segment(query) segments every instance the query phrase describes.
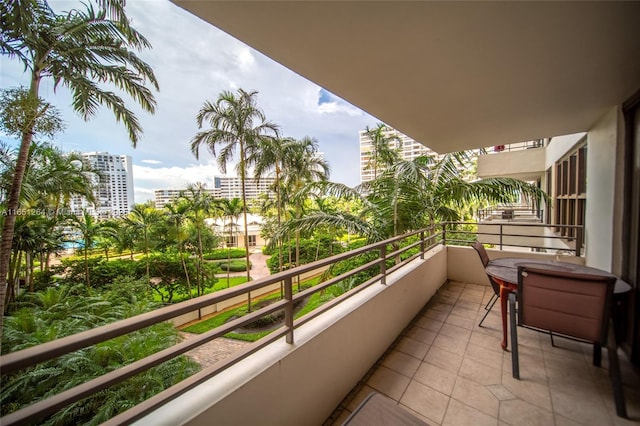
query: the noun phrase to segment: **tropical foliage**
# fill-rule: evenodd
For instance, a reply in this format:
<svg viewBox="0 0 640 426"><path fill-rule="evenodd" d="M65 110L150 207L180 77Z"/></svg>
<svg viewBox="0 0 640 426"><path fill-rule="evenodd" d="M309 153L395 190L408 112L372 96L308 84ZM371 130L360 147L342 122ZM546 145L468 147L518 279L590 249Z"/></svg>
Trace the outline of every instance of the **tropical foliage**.
<svg viewBox="0 0 640 426"><path fill-rule="evenodd" d="M471 181L462 177L471 160L470 154L462 152L444 155L440 160L429 156L419 157L413 160L400 160L382 171L377 178L352 188L339 184L327 182L313 183L302 189L305 194L328 195L345 199L357 200L363 208L358 212L336 211L331 212L315 211L308 215L288 221L275 235L281 235L292 230L311 232L321 226L329 226L367 237L370 242L379 241L428 226L439 221L457 221L464 217L469 204L477 201L506 204L514 202L520 197L539 199L546 197L545 193L534 185L513 178L492 178Z"/></svg>
<svg viewBox="0 0 640 426"><path fill-rule="evenodd" d="M142 280L118 280L106 292L98 292L83 285L70 286L65 285L27 296L21 302L22 308L6 319L3 353L12 352L83 331L111 322L149 311L157 307L145 289L148 285ZM178 342L179 338L176 330L168 323L161 323L125 336L120 337L60 357L24 371L2 378L3 385L0 394L0 411L4 415L49 396L63 391L159 351ZM198 365L184 357L178 357L140 374L122 383L75 403L45 419L41 424L58 425L98 424L135 405L198 371Z"/></svg>
<svg viewBox="0 0 640 426"><path fill-rule="evenodd" d="M124 11L124 0L98 0L98 10L90 3L83 4L83 8L57 14L45 0L0 1L0 14L2 21L0 28L0 55L20 61L30 78L30 86L22 104L22 114L10 115L17 121L3 121L4 129L13 129L11 134L20 138L20 146L5 206L8 213L4 218L0 248L0 312L4 312L5 298L17 210L21 207L21 194L32 140L37 131L52 132L60 128L40 123L52 123L47 119L51 106L39 99L40 85L43 79L52 79L55 88L66 87L72 94L72 106L86 121L96 115L101 104L111 109L117 121L124 123L134 147L140 138L142 128L134 112L126 107L124 100L107 85L113 85L120 91L128 94L143 110L153 113L155 109L155 99L147 84L158 90L158 84L151 67L137 56L135 52L150 47L149 42L129 24Z"/></svg>

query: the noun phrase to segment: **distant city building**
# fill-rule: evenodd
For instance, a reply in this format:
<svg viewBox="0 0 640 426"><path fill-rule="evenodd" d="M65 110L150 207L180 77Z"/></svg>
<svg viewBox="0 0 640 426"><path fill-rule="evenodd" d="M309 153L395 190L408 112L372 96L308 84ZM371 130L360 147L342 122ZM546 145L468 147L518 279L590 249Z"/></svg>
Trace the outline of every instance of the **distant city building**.
<svg viewBox="0 0 640 426"><path fill-rule="evenodd" d="M154 191L154 200L156 209L162 209L168 204L182 196L188 198L190 195L189 191L185 188L183 189L158 189ZM215 198L219 198L219 190L213 189L207 189L205 188L204 192L208 193Z"/></svg>
<svg viewBox="0 0 640 426"><path fill-rule="evenodd" d="M242 199L242 183L240 177L214 177L214 189L205 189L209 193L215 198L223 198L230 199L237 198ZM274 178L262 178L258 181L253 177L245 179L245 190L247 200L257 199L261 193L270 193L273 184L275 180ZM155 197L155 208L162 209L165 205L178 198L183 194L188 197L188 191L185 188L181 189L158 189L154 191Z"/></svg>
<svg viewBox="0 0 640 426"><path fill-rule="evenodd" d="M220 191L219 197L229 199L238 198L242 198L242 180L238 177L214 177L214 187ZM262 178L258 181L257 179L251 177L245 178L245 193L247 199L257 199L261 193L270 193L274 182L276 178Z"/></svg>
<svg viewBox="0 0 640 426"><path fill-rule="evenodd" d="M437 153L420 143L392 128L388 127L384 133L386 137L398 136L399 140L394 140L389 142L389 147L398 151L402 159L407 160L411 160L417 157L427 155L431 155L439 157ZM359 131L360 153L360 181L361 183L373 180L375 172L374 167L371 166L371 159L373 148L373 142L364 129ZM382 170L378 167L378 173Z"/></svg>
<svg viewBox="0 0 640 426"><path fill-rule="evenodd" d="M70 201L70 209L75 214L80 214L83 209L98 217L116 217L127 215L134 204L134 194L132 164L131 156L124 155L113 155L106 152L90 152L79 154L86 165L100 173L93 176L95 204L80 196L73 197Z"/></svg>

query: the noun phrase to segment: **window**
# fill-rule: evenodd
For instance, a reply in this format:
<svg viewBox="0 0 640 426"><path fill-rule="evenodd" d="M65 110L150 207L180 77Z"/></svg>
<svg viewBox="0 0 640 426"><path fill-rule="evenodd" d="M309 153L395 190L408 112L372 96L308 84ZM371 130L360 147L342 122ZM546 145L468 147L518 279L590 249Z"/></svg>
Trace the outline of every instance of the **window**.
<svg viewBox="0 0 640 426"><path fill-rule="evenodd" d="M584 225L585 221L586 201L586 183L587 147L585 142L574 150L570 152L555 165L556 176L555 189L555 223L565 225ZM574 228L556 228L556 231L560 231L561 235L572 239L579 237L582 242L584 241L583 235L578 235L578 230Z"/></svg>

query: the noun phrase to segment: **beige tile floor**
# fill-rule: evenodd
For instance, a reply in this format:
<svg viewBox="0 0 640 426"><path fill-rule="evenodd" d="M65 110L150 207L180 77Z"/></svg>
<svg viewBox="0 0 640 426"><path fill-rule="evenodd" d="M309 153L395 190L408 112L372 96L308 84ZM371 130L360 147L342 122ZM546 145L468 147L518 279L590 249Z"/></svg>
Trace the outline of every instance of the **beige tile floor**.
<svg viewBox="0 0 640 426"><path fill-rule="evenodd" d="M556 347L552 346L547 335L522 328L518 328L521 380L512 379L511 370L511 352L501 351L500 305L494 307L481 328L476 326L484 312L484 305L492 293L491 287L449 281L444 286L355 389L351 392L325 424L339 426L368 394L375 391L390 397L403 407L431 425L619 425L640 424L640 380L621 356L629 420L616 417L607 368L606 349L603 353L603 369L592 366L592 346L560 338L555 338Z"/></svg>

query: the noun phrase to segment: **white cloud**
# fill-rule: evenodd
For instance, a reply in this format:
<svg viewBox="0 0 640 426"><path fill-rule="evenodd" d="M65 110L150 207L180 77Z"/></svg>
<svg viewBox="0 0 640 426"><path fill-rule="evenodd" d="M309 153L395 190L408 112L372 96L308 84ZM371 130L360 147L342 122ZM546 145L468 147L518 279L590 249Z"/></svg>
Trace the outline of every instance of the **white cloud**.
<svg viewBox="0 0 640 426"><path fill-rule="evenodd" d="M135 193L135 199L138 204L154 198L154 191L158 189L184 189L187 185L202 182L209 188L213 188L213 177L221 175L216 165L212 163L205 164L196 164L180 167L176 166L168 167L152 167L133 164L133 170Z"/></svg>
<svg viewBox="0 0 640 426"><path fill-rule="evenodd" d="M358 130L376 123L376 119L333 95L319 105L320 87L261 54L223 32L165 0L129 0L126 11L135 28L147 37L154 48L139 55L153 67L161 89L156 93L157 109L155 116L145 113L125 96L126 104L136 112L144 131L136 149L132 148L124 127L115 121L111 112L105 107L87 124L72 111L70 94L61 86L54 95L51 80L42 81L42 94L59 108L67 125L66 133L56 139L56 144L67 150L93 151L97 150L132 156L134 167L134 182L137 203L152 198L154 189L176 187L199 181L210 184L214 175L220 175L209 152L201 148L199 161L191 151L190 142L198 130L195 116L206 100L215 101L222 90L234 91L238 88L259 91L257 102L269 120L279 125L283 135L297 138L314 136L332 169L331 180L353 185L359 182L359 159ZM0 83L3 88L19 84L28 85L29 79L18 62L3 55L0 59ZM65 8L82 7L79 2L67 2Z"/></svg>

